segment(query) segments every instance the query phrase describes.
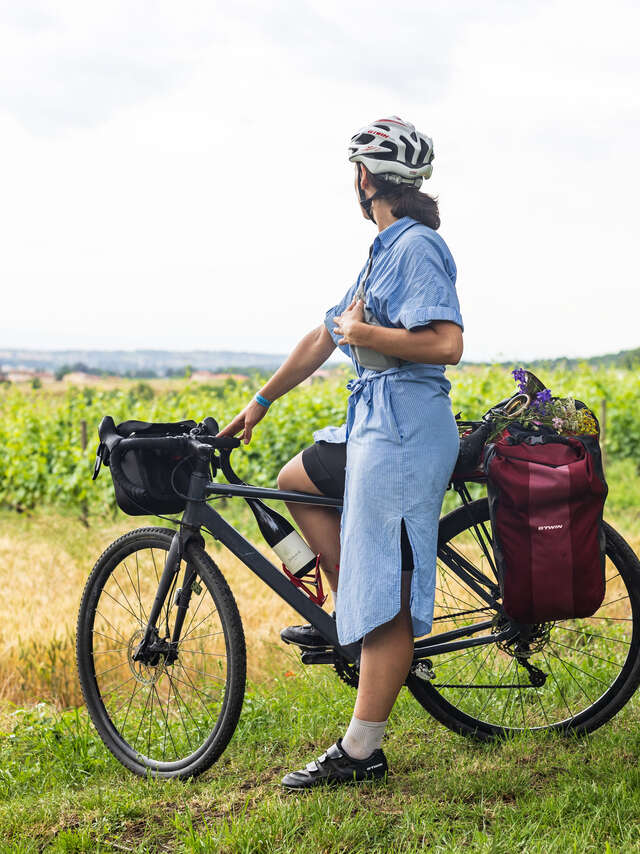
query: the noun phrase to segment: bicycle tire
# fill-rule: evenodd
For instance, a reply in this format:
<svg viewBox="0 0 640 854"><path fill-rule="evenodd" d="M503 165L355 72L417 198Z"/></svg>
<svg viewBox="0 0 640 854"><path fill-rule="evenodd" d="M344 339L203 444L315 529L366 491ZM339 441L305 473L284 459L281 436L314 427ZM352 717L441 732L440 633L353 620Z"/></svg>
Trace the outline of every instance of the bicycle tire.
<svg viewBox="0 0 640 854"><path fill-rule="evenodd" d="M193 587L193 612L211 597L214 610L192 628L185 618L177 662L170 665L160 656L157 665L142 666L133 660L132 653L146 621L146 599L155 594L158 578L154 549L165 555L170 546L175 531L150 526L129 532L112 543L98 559L86 583L78 614L76 653L79 678L88 712L102 740L119 762L138 775L182 779L199 775L208 769L224 751L236 728L243 704L246 679L246 654L244 632L234 597L217 565L199 545L189 543L182 563L196 571ZM120 713L124 705L113 709L113 692L100 685L109 668L96 672L96 659L100 662L117 660L111 670L117 675L131 673L127 681L134 683L123 723ZM207 658L200 672L197 658L194 673L210 676L225 684L216 698L195 686L195 677L190 677L187 653L197 656L212 655L212 667L226 670L223 678L207 671ZM194 650L182 642L190 635L189 645L206 636L213 621L221 627L209 644L224 645L224 652L203 652L204 641L199 640L199 649ZM126 728L129 715L135 727L137 713L130 710L139 690L141 703L147 686L147 699L134 744ZM151 756L151 737L154 733L153 747L159 751L156 734L165 713L161 692L167 695L163 757ZM148 755L136 748L147 708L149 743ZM109 621L103 612L109 606L115 612L114 595L108 591L113 589L124 614ZM151 552L155 577L140 575L140 563L149 564L147 551ZM134 627L125 656L126 624ZM171 608L166 606L166 633L169 633ZM168 742L174 753L173 760L164 758ZM196 732L207 736L193 749ZM101 633L95 626L105 626L105 621L112 627ZM186 755L178 755L180 743L185 745ZM139 608L130 589L137 590ZM194 697L192 709L184 696ZM155 694L157 698L155 720L153 716ZM209 715L202 724L203 708ZM120 573L120 584L117 573L124 566L126 573ZM191 617L191 622L201 619L201 615ZM214 721L213 708L219 711ZM137 580L133 570L134 554ZM123 689L118 697L127 696Z"/></svg>
<svg viewBox="0 0 640 854"><path fill-rule="evenodd" d="M626 656L622 662L623 647L620 653L620 672L607 688L575 715L559 683L545 682L564 702L569 713L557 720L546 719L537 725L527 725L524 704L522 711L522 726L505 726L503 721L492 721L481 715L460 707L464 692L447 684L438 689L439 657L432 657L433 678L421 678L411 671L406 683L413 696L428 713L445 726L461 735L485 741L500 739L525 730L553 730L561 733L582 735L593 731L611 719L629 700L640 682L640 562L628 544L609 524L605 523L607 567L609 577L611 563L618 572L607 580L627 590L630 617L598 616L618 612L602 610L627 598L608 600L609 592L600 608L593 617L572 622L578 626L589 626L591 620L598 630L562 625L572 621L564 620L551 624L546 655L543 646L537 658L532 656L531 661L550 669L555 680L552 659L563 660L556 652L564 647L570 650L575 647L553 640L555 631L576 633L583 646L582 655L591 657L596 667L601 667L605 658L596 654L598 639L610 635L607 639L613 643L629 646ZM471 530L472 526L489 523L488 500L483 498L455 509L440 520L439 543L448 543ZM517 687L521 702L524 689L528 691L527 702L533 707L544 686L533 689L517 678ZM597 678L573 664L567 654L563 667L570 676L582 671L591 679ZM463 600L475 605L472 591L468 587ZM510 686L506 683L494 686L494 693ZM477 688L486 690L492 687L478 684ZM616 581L618 573L623 584ZM598 628L604 624L606 630Z"/></svg>

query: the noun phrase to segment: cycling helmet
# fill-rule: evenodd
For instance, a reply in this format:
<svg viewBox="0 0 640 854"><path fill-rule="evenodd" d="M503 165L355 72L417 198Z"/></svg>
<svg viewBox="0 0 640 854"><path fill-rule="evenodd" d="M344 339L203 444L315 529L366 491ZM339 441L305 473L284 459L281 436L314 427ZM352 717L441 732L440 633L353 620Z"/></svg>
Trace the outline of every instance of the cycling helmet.
<svg viewBox="0 0 640 854"><path fill-rule="evenodd" d="M371 197L367 199L360 185L360 170L358 170L358 187L361 205L372 220L371 203L375 198L379 198L397 189L399 185L404 184L417 188L421 186L423 179L428 179L432 173L432 162L434 158L433 143L431 138L417 131L414 125L401 119L397 115L390 118L377 120L359 130L351 139L349 147L349 161L363 163L369 171L389 185L387 189L379 190Z"/></svg>

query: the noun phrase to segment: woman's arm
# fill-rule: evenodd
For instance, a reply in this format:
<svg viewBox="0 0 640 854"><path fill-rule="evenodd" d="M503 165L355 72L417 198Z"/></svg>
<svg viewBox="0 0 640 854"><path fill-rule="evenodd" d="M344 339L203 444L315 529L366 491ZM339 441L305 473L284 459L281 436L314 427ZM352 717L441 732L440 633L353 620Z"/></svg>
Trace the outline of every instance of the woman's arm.
<svg viewBox="0 0 640 854"><path fill-rule="evenodd" d="M305 335L282 364L259 392L263 397L272 402L286 393L309 376L326 361L336 346L324 324ZM253 427L265 416L267 409L253 399L232 421L221 430L219 435L234 435L243 429L242 437L246 445L250 441Z"/></svg>
<svg viewBox="0 0 640 854"><path fill-rule="evenodd" d="M263 387L259 393L272 402L283 395L308 377L324 363L334 350L336 346L324 324L306 334L296 346L287 358Z"/></svg>
<svg viewBox="0 0 640 854"><path fill-rule="evenodd" d="M363 305L361 300L354 300L346 310L335 318L335 332L343 335L338 344L353 344L368 347L381 353L414 362L433 364L456 364L460 361L463 350L462 329L455 322L440 320L432 321L429 325L413 330L372 325L364 322Z"/></svg>

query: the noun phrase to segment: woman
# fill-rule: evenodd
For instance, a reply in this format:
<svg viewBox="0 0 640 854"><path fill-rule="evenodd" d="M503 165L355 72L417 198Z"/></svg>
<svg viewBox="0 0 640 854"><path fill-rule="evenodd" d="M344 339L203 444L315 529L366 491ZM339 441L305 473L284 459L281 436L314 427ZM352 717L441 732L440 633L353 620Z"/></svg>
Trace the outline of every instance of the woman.
<svg viewBox="0 0 640 854"><path fill-rule="evenodd" d="M433 141L396 116L371 123L352 137L348 157L355 165L355 187L363 216L372 220L379 229L366 264L341 301L327 312L324 324L306 335L255 398L221 432L232 436L242 430L245 444L271 404L321 366L337 346L352 359L358 377L351 381L346 424L314 432L314 443L288 462L278 475L279 488L345 497L341 516L331 509L291 503L289 508L321 564L333 594L338 635L341 645L362 640L358 693L354 713L345 735L306 768L285 775L283 786L298 790L329 782L344 782L383 777L388 767L380 746L389 714L411 665L414 638L430 632L434 601L438 520L445 491L457 458L459 442L444 365L460 362L463 325L455 288L456 268L445 242L435 233L440 223L436 200L418 191L423 179L432 175ZM327 645L312 626L291 626L281 632L284 640L306 647Z"/></svg>

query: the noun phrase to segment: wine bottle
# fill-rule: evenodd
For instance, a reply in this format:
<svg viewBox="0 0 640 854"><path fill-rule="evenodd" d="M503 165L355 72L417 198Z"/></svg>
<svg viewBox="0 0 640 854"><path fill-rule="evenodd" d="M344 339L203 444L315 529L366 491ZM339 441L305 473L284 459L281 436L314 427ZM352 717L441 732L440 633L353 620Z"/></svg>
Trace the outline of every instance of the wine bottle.
<svg viewBox="0 0 640 854"><path fill-rule="evenodd" d="M255 517L261 532L267 542L286 566L289 571L298 578L313 570L316 564L316 556L304 540L288 521L288 520L258 499L245 498Z"/></svg>

